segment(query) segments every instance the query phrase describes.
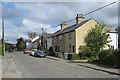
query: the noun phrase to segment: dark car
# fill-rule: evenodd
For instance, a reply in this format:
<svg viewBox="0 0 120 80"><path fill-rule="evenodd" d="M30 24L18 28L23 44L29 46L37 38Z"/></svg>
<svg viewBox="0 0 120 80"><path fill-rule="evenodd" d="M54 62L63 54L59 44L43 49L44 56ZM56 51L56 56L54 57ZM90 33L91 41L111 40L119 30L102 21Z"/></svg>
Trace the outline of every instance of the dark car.
<svg viewBox="0 0 120 80"><path fill-rule="evenodd" d="M46 57L46 55L43 51L39 50L37 50L36 52L35 50L34 56L45 57Z"/></svg>
<svg viewBox="0 0 120 80"><path fill-rule="evenodd" d="M25 54L32 52L28 49L25 49L24 51L24 55Z"/></svg>
<svg viewBox="0 0 120 80"><path fill-rule="evenodd" d="M13 52L13 49L9 49L9 52Z"/></svg>

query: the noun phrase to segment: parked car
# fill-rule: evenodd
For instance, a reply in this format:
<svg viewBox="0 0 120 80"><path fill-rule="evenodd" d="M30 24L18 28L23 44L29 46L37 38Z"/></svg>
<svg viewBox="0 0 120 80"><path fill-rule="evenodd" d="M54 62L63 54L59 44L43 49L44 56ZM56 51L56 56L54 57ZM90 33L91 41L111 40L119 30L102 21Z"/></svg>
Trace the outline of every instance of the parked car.
<svg viewBox="0 0 120 80"><path fill-rule="evenodd" d="M9 49L9 52L13 52L13 49Z"/></svg>
<svg viewBox="0 0 120 80"><path fill-rule="evenodd" d="M43 51L39 50L37 50L36 52L35 50L34 56L45 57L46 57L46 55Z"/></svg>
<svg viewBox="0 0 120 80"><path fill-rule="evenodd" d="M37 51L37 49L31 49L30 56L34 56L35 51Z"/></svg>
<svg viewBox="0 0 120 80"><path fill-rule="evenodd" d="M28 49L25 49L24 51L24 55L25 54L32 52Z"/></svg>

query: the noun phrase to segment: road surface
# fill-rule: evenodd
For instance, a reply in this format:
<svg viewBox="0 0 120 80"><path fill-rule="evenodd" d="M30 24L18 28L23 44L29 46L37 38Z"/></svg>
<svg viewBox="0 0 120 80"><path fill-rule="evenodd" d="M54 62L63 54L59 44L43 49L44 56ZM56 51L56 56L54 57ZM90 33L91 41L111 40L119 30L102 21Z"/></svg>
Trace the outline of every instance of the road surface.
<svg viewBox="0 0 120 80"><path fill-rule="evenodd" d="M13 53L9 53L13 55L13 59L16 64L17 67L19 71L20 71L23 78L115 78L119 77L117 75L113 75L105 72L95 70L83 67L75 65L75 64L68 63L60 61L53 60L48 58L43 58L30 56L27 54L23 54L23 52L19 52L15 51Z"/></svg>

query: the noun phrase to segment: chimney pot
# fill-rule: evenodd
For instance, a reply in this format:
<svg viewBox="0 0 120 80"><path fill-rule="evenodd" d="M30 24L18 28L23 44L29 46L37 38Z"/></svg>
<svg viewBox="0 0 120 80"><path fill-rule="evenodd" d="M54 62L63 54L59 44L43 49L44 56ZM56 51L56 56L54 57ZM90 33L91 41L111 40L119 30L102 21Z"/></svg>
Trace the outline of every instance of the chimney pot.
<svg viewBox="0 0 120 80"><path fill-rule="evenodd" d="M62 21L64 22L61 22L61 29L63 29L67 27L66 21Z"/></svg>
<svg viewBox="0 0 120 80"><path fill-rule="evenodd" d="M83 22L85 17L84 18L82 14L77 14L76 20L76 24L78 24L82 22Z"/></svg>

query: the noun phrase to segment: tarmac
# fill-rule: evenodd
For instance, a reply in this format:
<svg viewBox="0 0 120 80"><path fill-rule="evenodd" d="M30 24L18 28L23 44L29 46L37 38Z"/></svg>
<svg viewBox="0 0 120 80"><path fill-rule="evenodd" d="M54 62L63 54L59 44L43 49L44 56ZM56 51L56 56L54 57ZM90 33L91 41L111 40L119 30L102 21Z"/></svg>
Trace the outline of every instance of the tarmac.
<svg viewBox="0 0 120 80"><path fill-rule="evenodd" d="M15 63L14 62L12 56L12 54L8 54L7 51L5 56L0 56L0 63L1 61L0 65L1 63L0 67L1 69L0 70L2 74L1 76L0 74L0 78L21 78L21 74L18 70Z"/></svg>
<svg viewBox="0 0 120 80"><path fill-rule="evenodd" d="M96 63L92 64L94 63L88 63L87 60L66 60L64 59L51 56L47 56L47 58L59 61L66 61L68 63L75 64L79 66L81 66L92 69L105 72L112 74L114 74L120 76L120 69L115 68L111 66L99 64L94 64Z"/></svg>

